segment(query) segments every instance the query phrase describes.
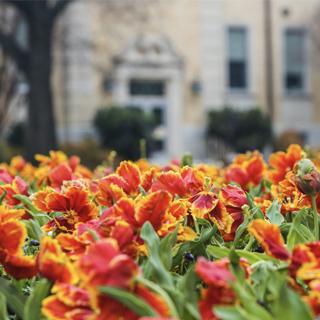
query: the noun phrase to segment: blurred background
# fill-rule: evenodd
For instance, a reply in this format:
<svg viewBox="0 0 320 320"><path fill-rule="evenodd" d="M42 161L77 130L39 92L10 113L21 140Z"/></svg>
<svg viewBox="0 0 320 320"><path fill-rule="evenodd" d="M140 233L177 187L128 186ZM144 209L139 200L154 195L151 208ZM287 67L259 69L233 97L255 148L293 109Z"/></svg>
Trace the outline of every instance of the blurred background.
<svg viewBox="0 0 320 320"><path fill-rule="evenodd" d="M163 162L190 152L197 161L228 159L233 153L259 149L266 154L275 149L284 149L291 143L307 144L314 148L320 146L320 0L58 0L2 0L0 4L0 160L6 160L16 153L23 153L31 160L35 153L46 153L50 150L59 148L70 154L79 154L88 165L95 165L105 157L106 151L116 150L120 158L135 159L145 154L153 161Z"/></svg>

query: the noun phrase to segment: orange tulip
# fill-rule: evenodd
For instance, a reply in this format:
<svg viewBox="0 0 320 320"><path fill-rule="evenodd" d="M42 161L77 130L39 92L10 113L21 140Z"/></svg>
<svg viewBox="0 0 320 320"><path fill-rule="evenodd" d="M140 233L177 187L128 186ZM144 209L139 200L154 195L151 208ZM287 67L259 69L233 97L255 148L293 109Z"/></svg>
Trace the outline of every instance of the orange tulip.
<svg viewBox="0 0 320 320"><path fill-rule="evenodd" d="M234 293L229 283L235 280L235 278L232 274L229 269L229 263L228 259L223 259L219 261L211 262L202 257L197 260L195 271L208 287L201 290L201 298L199 302L199 310L201 315L201 319L206 320L217 320L218 318L213 311L213 307L216 305L231 305L235 303L236 298Z"/></svg>
<svg viewBox="0 0 320 320"><path fill-rule="evenodd" d="M36 274L35 262L33 257L27 256L24 255L23 248L27 236L27 232L24 224L17 220L16 219L21 217L24 212L23 210L9 210L2 207L0 209L0 262L4 267L5 271L16 279L31 278Z"/></svg>
<svg viewBox="0 0 320 320"><path fill-rule="evenodd" d="M248 227L248 231L254 236L266 252L269 255L275 258L282 260L288 260L290 257L290 255L286 248L278 226L272 224L266 221L261 219L253 220Z"/></svg>
<svg viewBox="0 0 320 320"><path fill-rule="evenodd" d="M140 175L140 171L137 165L129 161L122 161L116 171L116 172L119 176L123 178L127 185L126 190L128 194L137 193L138 191L138 187L141 181Z"/></svg>
<svg viewBox="0 0 320 320"><path fill-rule="evenodd" d="M37 265L38 271L40 275L54 282L59 283L75 284L78 280L78 278L75 267L67 256L62 250L57 240L49 237L43 237L41 240L40 250L37 259Z"/></svg>
<svg viewBox="0 0 320 320"><path fill-rule="evenodd" d="M229 185L221 189L219 196L220 201L223 203L228 214L232 219L232 223L231 227L230 232L225 232L224 237L225 241L232 241L234 238L237 229L243 221L244 217L242 212L242 208L247 202L247 198L245 193L240 187Z"/></svg>
<svg viewBox="0 0 320 320"><path fill-rule="evenodd" d="M259 184L262 178L266 168L266 165L261 154L257 152L249 153L244 155L240 155L234 159L233 163L226 169L225 174L225 178L228 183L234 182L240 185L244 190L248 190L250 186L255 186Z"/></svg>
<svg viewBox="0 0 320 320"><path fill-rule="evenodd" d="M138 272L138 267L134 261L128 256L120 252L117 243L112 239L103 239L93 243L88 247L87 252L83 255L79 261L79 267L82 277L85 281L86 285L93 286L113 286L121 288L130 288L134 278Z"/></svg>
<svg viewBox="0 0 320 320"><path fill-rule="evenodd" d="M80 222L86 222L98 216L98 208L89 198L87 191L80 187L71 185L71 186L67 188L65 192L59 192L48 189L37 193L34 198L34 202L38 208L49 213L54 212L61 212L63 216L55 217L53 221L47 225L47 230L55 227L68 232L74 230L76 224Z"/></svg>
<svg viewBox="0 0 320 320"><path fill-rule="evenodd" d="M287 173L292 170L297 162L303 158L305 154L302 149L299 145L293 144L288 147L287 152L280 151L275 153L271 154L269 158L269 163L271 167L268 173L268 178L275 184L277 184L284 179Z"/></svg>
<svg viewBox="0 0 320 320"><path fill-rule="evenodd" d="M55 285L52 289L53 295L46 298L42 301L42 312L48 319L61 320L69 319L72 320L90 320L94 319L95 313L90 304L90 296L89 292L82 288L78 287L68 284L64 283L60 283Z"/></svg>

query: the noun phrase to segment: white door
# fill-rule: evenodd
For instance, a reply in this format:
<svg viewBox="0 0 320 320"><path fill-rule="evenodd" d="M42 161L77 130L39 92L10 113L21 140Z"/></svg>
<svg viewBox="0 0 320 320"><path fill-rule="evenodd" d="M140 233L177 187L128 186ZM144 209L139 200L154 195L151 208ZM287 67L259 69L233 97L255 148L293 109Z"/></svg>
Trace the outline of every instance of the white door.
<svg viewBox="0 0 320 320"><path fill-rule="evenodd" d="M128 83L128 89L129 97L128 101L130 106L138 107L149 113L153 116L155 123L155 127L152 134L152 143L148 146L152 157L156 159L165 156L167 145L167 106L167 96L166 79L131 78Z"/></svg>

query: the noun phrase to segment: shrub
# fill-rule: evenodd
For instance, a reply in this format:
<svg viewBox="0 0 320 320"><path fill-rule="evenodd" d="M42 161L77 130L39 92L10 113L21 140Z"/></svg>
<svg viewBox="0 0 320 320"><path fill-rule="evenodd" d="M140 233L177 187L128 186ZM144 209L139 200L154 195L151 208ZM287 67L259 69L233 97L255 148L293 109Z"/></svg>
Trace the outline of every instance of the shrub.
<svg viewBox="0 0 320 320"><path fill-rule="evenodd" d="M10 129L7 137L7 141L10 146L17 147L23 147L25 142L25 140L26 124L23 122L18 122L14 124L13 124Z"/></svg>
<svg viewBox="0 0 320 320"><path fill-rule="evenodd" d="M146 140L148 146L151 141L151 132L154 125L153 117L140 109L135 107L108 107L110 108L105 108L98 111L94 119L94 125L98 132L102 145L108 149L117 151L118 155L121 157L131 159L137 159L140 155L140 140L142 139Z"/></svg>
<svg viewBox="0 0 320 320"><path fill-rule="evenodd" d="M275 150L286 150L289 146L291 144L296 144L303 145L305 144L305 140L303 134L297 131L293 130L287 130L279 135L276 139L274 144Z"/></svg>
<svg viewBox="0 0 320 320"><path fill-rule="evenodd" d="M244 111L238 110L228 107L221 110L213 110L209 112L207 126L207 138L217 138L221 140L229 147L238 152L244 152L247 150L253 150L257 149L262 150L264 146L271 142L272 138L271 122L268 116L262 113L262 111L257 108Z"/></svg>
<svg viewBox="0 0 320 320"><path fill-rule="evenodd" d="M0 163L3 162L10 162L11 158L19 154L23 154L24 151L23 148L19 147L15 147L10 145L5 141L4 142L1 138L0 143Z"/></svg>
<svg viewBox="0 0 320 320"><path fill-rule="evenodd" d="M68 156L75 155L79 156L82 161L82 163L91 169L95 168L97 166L106 160L108 156L108 150L101 148L97 142L90 139L86 139L77 143L66 143L60 146L62 151L66 153Z"/></svg>

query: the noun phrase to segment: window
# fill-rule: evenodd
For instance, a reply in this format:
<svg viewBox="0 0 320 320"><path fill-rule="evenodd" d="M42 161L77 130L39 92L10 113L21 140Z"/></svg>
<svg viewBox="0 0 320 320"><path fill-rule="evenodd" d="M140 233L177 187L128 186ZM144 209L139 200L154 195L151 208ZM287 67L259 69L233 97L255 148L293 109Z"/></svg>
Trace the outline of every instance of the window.
<svg viewBox="0 0 320 320"><path fill-rule="evenodd" d="M248 84L247 73L247 69L248 65L247 60L247 33L245 28L232 27L228 29L228 85L230 89L246 89Z"/></svg>
<svg viewBox="0 0 320 320"><path fill-rule="evenodd" d="M295 29L287 29L285 33L285 87L286 91L291 92L300 92L306 90L306 34L305 30L301 29L293 28Z"/></svg>
<svg viewBox="0 0 320 320"><path fill-rule="evenodd" d="M165 93L165 85L164 81L158 80L149 80L135 79L131 79L130 81L129 88L130 94L133 96L163 96Z"/></svg>

